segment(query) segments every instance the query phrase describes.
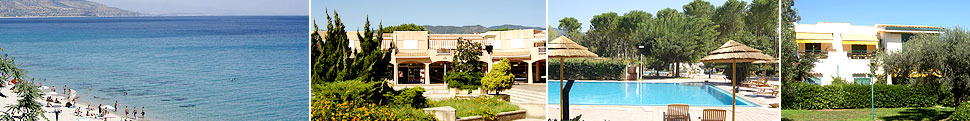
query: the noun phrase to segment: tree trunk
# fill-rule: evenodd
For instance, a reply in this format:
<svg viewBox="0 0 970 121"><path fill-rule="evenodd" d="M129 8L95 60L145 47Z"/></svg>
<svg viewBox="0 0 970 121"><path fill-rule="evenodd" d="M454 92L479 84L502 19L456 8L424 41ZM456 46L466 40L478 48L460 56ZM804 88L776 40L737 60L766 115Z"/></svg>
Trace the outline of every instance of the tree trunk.
<svg viewBox="0 0 970 121"><path fill-rule="evenodd" d="M954 96L954 100L957 106L962 105L962 104L966 97L966 91L961 91L958 89L953 89L951 92L953 93L955 97Z"/></svg>
<svg viewBox="0 0 970 121"><path fill-rule="evenodd" d="M680 77L679 72L680 74L680 72L679 68L680 64L679 62L675 62L675 68L674 66L675 71L674 76L676 77Z"/></svg>

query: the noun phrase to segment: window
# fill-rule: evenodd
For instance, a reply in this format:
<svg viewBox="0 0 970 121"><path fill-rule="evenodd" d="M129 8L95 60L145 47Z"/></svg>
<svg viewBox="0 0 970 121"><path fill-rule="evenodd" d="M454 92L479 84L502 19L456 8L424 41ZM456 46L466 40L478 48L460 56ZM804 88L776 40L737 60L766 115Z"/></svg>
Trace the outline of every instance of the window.
<svg viewBox="0 0 970 121"><path fill-rule="evenodd" d="M858 53L867 52L868 48L867 45L851 45L852 52L854 53Z"/></svg>
<svg viewBox="0 0 970 121"><path fill-rule="evenodd" d="M821 43L805 43L805 51L808 52L822 52L821 48Z"/></svg>
<svg viewBox="0 0 970 121"><path fill-rule="evenodd" d="M402 46L401 49L418 49L418 41L416 40L403 40Z"/></svg>
<svg viewBox="0 0 970 121"><path fill-rule="evenodd" d="M905 34L901 34L901 41L904 43L911 39L912 35L913 36L915 35L907 33Z"/></svg>
<svg viewBox="0 0 970 121"><path fill-rule="evenodd" d="M822 83L820 83L821 81L821 77L809 77L811 78L806 78L804 81L807 83L819 85Z"/></svg>
<svg viewBox="0 0 970 121"><path fill-rule="evenodd" d="M902 46L903 46L901 50L903 52L905 52L905 48L906 42L910 40L913 35L914 34L907 33L905 34L901 34L901 36Z"/></svg>
<svg viewBox="0 0 970 121"><path fill-rule="evenodd" d="M510 44L510 48L514 48L515 49L520 48L524 48L524 40L522 39L512 39Z"/></svg>
<svg viewBox="0 0 970 121"><path fill-rule="evenodd" d="M854 82L857 84L863 85L867 85L871 84L871 79L869 78L862 78L856 77L855 79L854 77Z"/></svg>

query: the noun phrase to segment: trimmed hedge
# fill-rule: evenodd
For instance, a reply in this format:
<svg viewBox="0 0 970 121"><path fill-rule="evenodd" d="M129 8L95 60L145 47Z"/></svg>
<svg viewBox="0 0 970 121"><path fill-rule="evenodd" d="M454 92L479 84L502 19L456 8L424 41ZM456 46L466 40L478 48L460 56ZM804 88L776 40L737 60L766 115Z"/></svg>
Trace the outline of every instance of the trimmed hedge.
<svg viewBox="0 0 970 121"><path fill-rule="evenodd" d="M623 77L624 71L626 67L626 63L620 60L600 59L566 59L563 63L563 67L566 71L562 74L566 79L577 80L620 80L624 79ZM559 80L559 59L550 59L548 68L549 72L550 79Z"/></svg>
<svg viewBox="0 0 970 121"><path fill-rule="evenodd" d="M481 72L448 72L444 79L447 83L448 88L456 88L464 90L472 90L477 89L481 87L481 79L483 76Z"/></svg>
<svg viewBox="0 0 970 121"><path fill-rule="evenodd" d="M870 86L850 84L842 85L826 85L824 86L799 82L791 82L783 85L782 92L786 92L782 96L782 109L807 109L811 110L820 109L839 109L870 108ZM952 94L939 88L928 86L883 85L877 85L873 87L875 90L874 100L876 108L920 107L939 105L953 105Z"/></svg>

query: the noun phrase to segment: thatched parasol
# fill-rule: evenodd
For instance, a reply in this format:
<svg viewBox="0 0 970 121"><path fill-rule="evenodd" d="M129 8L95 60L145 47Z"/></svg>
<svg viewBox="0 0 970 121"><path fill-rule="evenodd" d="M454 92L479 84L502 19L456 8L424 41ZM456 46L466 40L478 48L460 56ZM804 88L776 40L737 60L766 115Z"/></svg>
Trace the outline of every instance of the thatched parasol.
<svg viewBox="0 0 970 121"><path fill-rule="evenodd" d="M700 60L701 62L718 63L732 63L732 67L733 69L731 82L732 80L732 121L736 118L736 112L735 108L736 104L736 89L737 91L736 82L737 77L736 74L736 63L742 62L743 63L749 62L764 61L772 61L776 59L768 55L761 53L762 51L757 49L751 48L747 46L732 40L730 40L717 49L714 50Z"/></svg>
<svg viewBox="0 0 970 121"><path fill-rule="evenodd" d="M563 83L566 83L563 72L565 71L563 68L563 60L566 58L576 58L597 57L598 55L589 51L588 52L588 48L582 46L564 36L561 36L551 41L547 44L548 54L547 54L549 58L559 58L560 64L559 72L560 74L560 90L561 120L568 120L568 109L568 95L569 87L571 87L572 82L570 81L567 87L563 88Z"/></svg>

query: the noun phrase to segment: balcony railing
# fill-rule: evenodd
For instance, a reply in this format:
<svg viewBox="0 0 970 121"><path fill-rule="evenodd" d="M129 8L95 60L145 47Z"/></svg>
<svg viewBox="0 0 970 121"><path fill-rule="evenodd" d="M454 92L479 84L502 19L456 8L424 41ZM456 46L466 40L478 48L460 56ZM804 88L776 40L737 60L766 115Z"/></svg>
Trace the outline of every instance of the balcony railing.
<svg viewBox="0 0 970 121"><path fill-rule="evenodd" d="M826 59L828 55L828 53L822 50L800 50L799 53L801 55L817 55L817 58L820 59Z"/></svg>
<svg viewBox="0 0 970 121"><path fill-rule="evenodd" d="M851 59L872 59L875 57L875 53L874 51L864 50L852 50L846 55Z"/></svg>

